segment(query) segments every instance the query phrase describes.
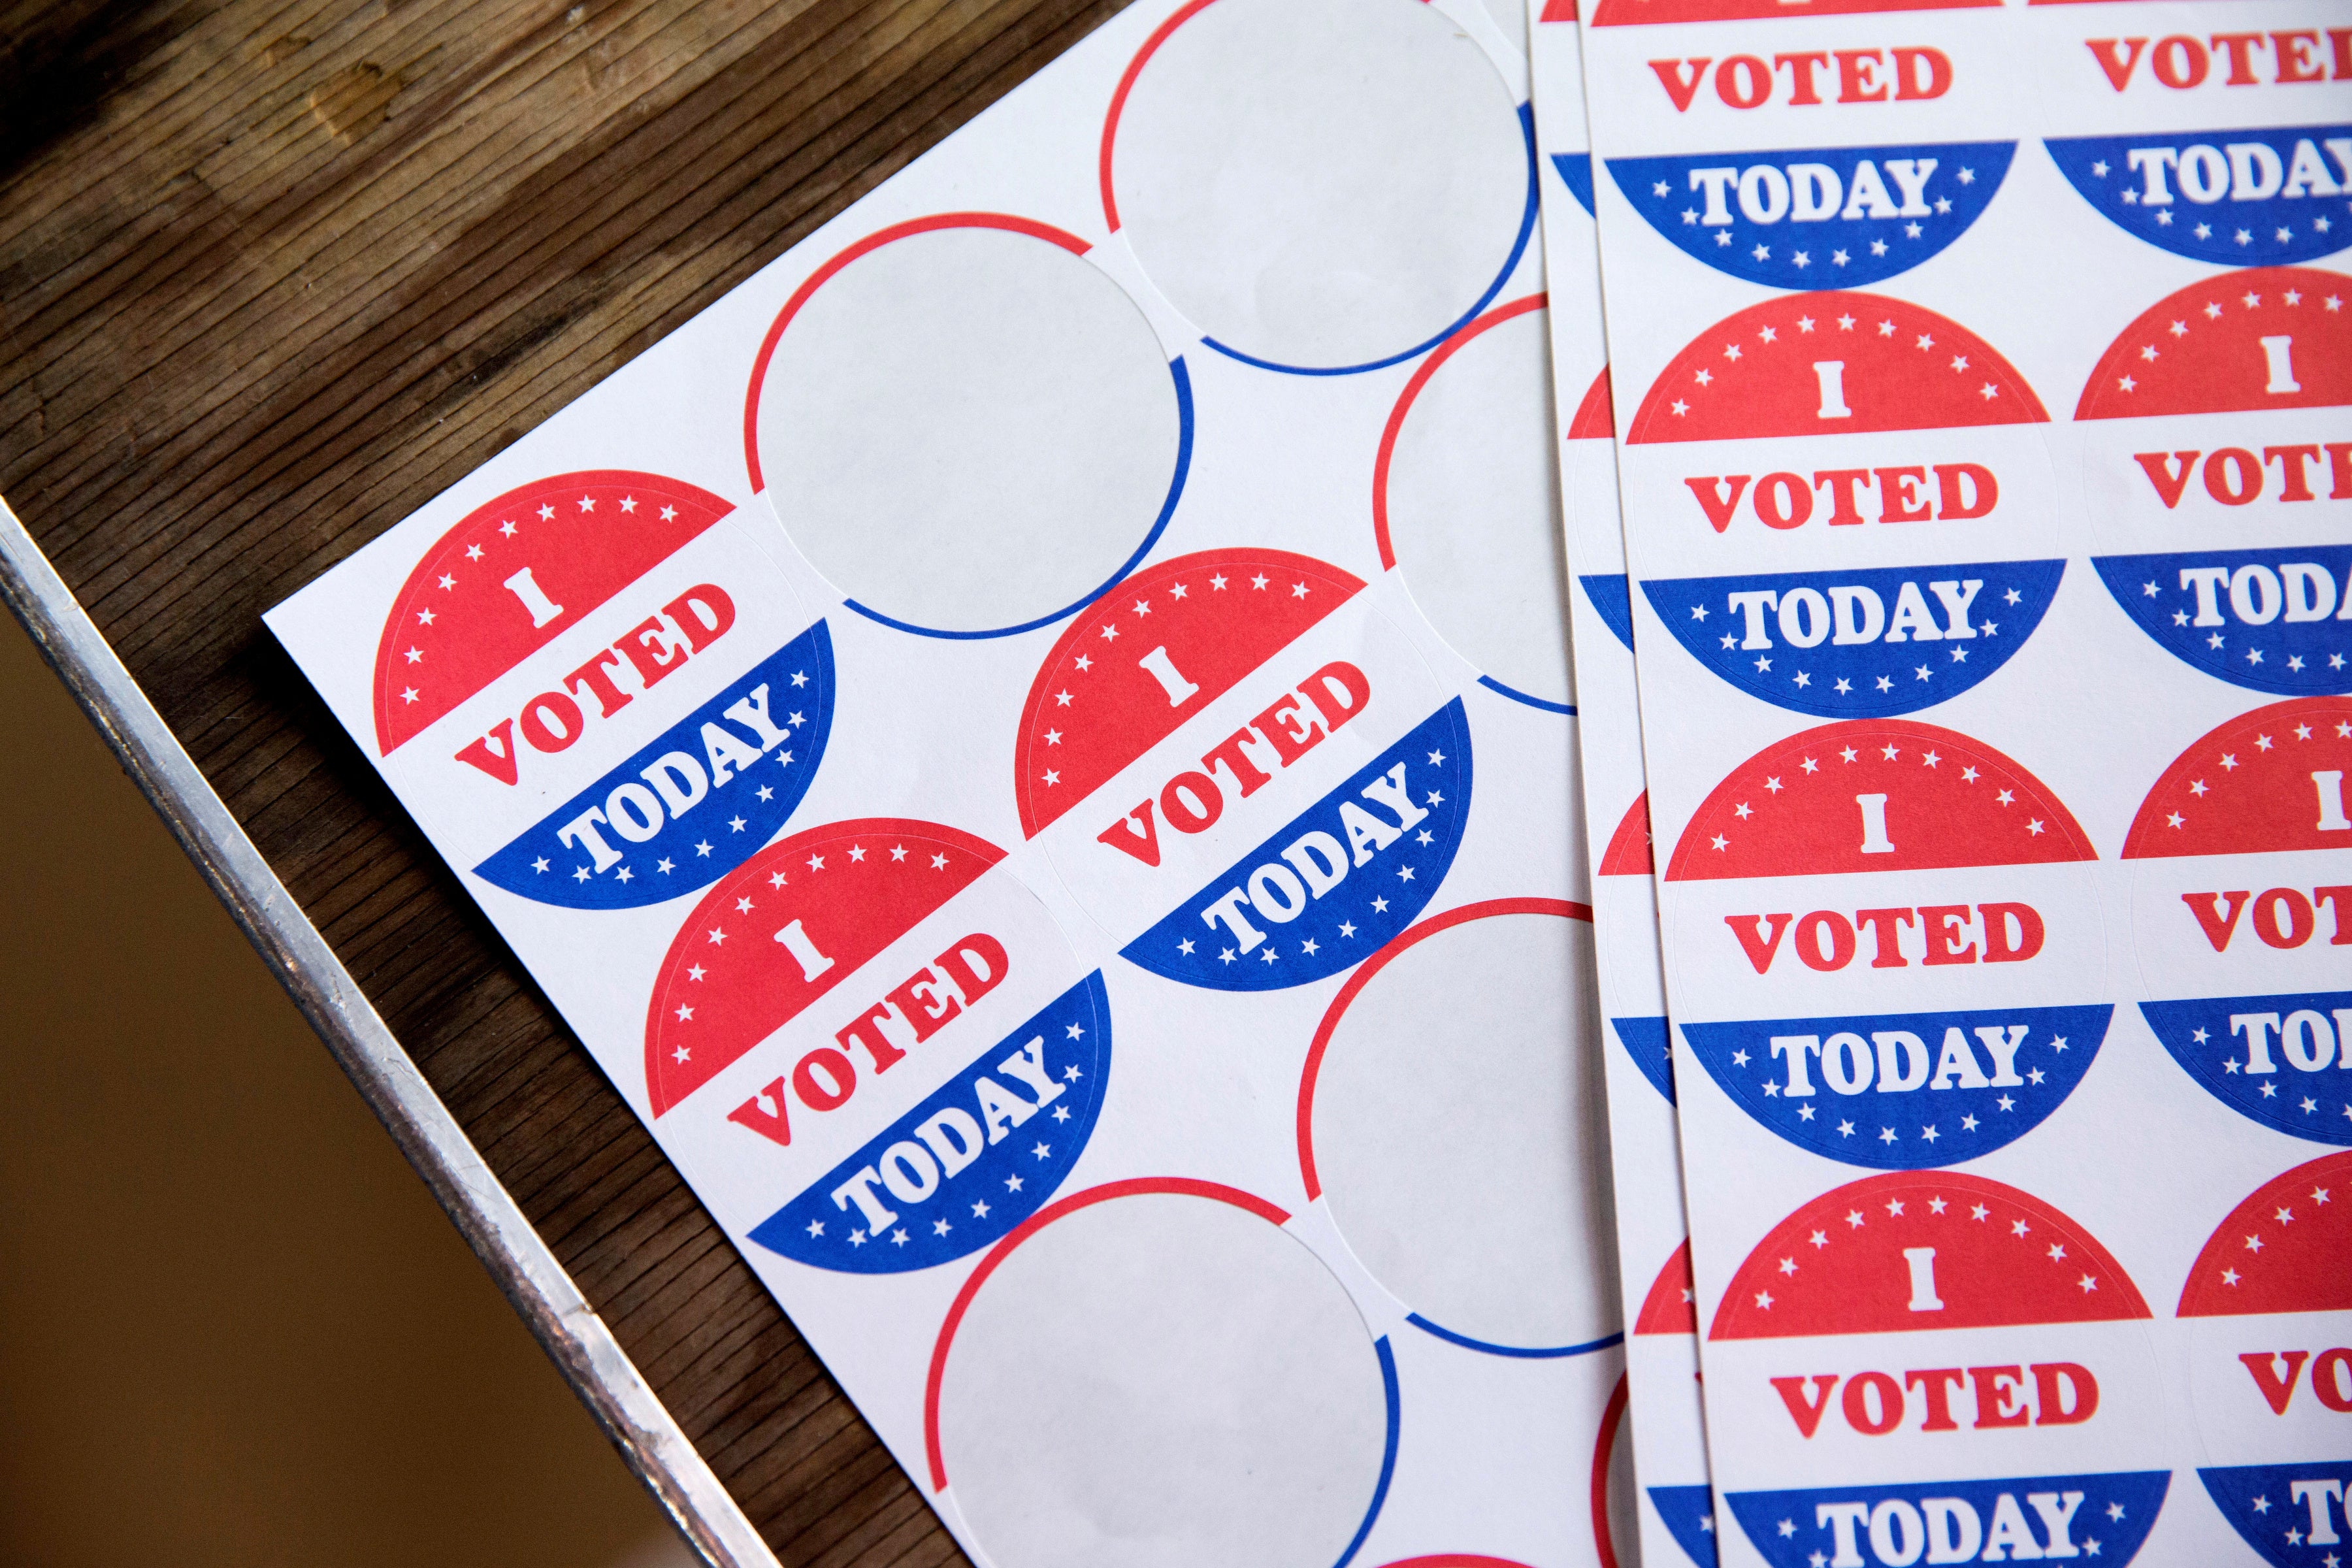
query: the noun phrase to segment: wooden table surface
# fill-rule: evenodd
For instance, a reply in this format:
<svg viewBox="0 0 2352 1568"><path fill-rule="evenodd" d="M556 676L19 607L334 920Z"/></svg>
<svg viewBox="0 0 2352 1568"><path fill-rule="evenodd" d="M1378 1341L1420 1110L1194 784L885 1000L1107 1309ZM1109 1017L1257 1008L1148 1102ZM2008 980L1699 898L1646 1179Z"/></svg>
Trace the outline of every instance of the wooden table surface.
<svg viewBox="0 0 2352 1568"><path fill-rule="evenodd" d="M962 1560L950 1538L260 623L259 616L672 330L1100 24L1116 0L0 0L0 489L204 772L723 1482L786 1564L927 1564Z"/></svg>

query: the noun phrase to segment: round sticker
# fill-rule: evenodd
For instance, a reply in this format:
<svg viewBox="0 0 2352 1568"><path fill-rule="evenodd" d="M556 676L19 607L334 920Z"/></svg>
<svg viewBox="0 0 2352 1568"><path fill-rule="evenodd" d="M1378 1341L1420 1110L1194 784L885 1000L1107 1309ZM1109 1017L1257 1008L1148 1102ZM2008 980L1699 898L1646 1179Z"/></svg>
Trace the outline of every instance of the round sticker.
<svg viewBox="0 0 2352 1568"><path fill-rule="evenodd" d="M1518 264L1538 215L1531 131L1488 57L1446 16L1412 0L1192 0L1156 30L1126 70L1105 122L1100 158L1106 221L1127 239L1151 281L1220 352L1267 369L1321 374L1372 369L1423 353L1484 310Z"/></svg>
<svg viewBox="0 0 2352 1568"><path fill-rule="evenodd" d="M1617 1343L1622 1337L1612 1282L1592 1263L1608 1247L1599 1027L1583 1000L1594 993L1590 910L1558 900L1496 900L1454 910L1407 931L1354 973L1326 1012L1308 1055L1299 1091L1299 1147L1307 1193L1323 1202L1360 1259L1409 1309L1414 1324L1449 1342L1499 1354L1567 1356Z"/></svg>
<svg viewBox="0 0 2352 1568"><path fill-rule="evenodd" d="M1498 306L1449 338L1416 369L1389 416L1373 474L1372 517L1382 563L1400 570L1416 603L1448 643L1481 671L1482 684L1546 710L1570 714L1571 682L1564 587L1567 578L1549 402L1526 395L1528 387L1548 384L1549 356L1543 295Z"/></svg>
<svg viewBox="0 0 2352 1568"><path fill-rule="evenodd" d="M749 1240L802 1265L850 1273L904 1273L963 1257L1004 1237L1050 1198L1087 1148L1109 1077L1113 1027L1100 973L1083 973L1045 908L1013 877L991 873L1003 853L981 839L933 823L868 817L829 824L784 837L718 882L675 936L647 1005L645 1064L651 1116L683 1136L719 1142L731 1152L712 1198L723 1213L750 1214Z"/></svg>
<svg viewBox="0 0 2352 1568"><path fill-rule="evenodd" d="M1075 1568L1192 1563L1278 1568L1347 1562L1377 1517L1394 1463L1400 1405L1386 1340L1374 1340L1334 1275L1282 1228L1288 1215L1259 1199L1206 1182L1170 1179L1121 1182L1077 1193L1043 1210L981 1261L950 1306L933 1352L926 1399L927 1458L932 1489L949 1494L980 1545L996 1562Z"/></svg>
<svg viewBox="0 0 2352 1568"><path fill-rule="evenodd" d="M2332 950L2352 945L2352 889L2337 886L2329 849L2352 849L2352 820L2346 816L2341 779L2352 767L2352 699L2336 697L2273 703L2220 726L2184 752L2143 801L2126 842L2123 858L2135 861L2134 919L2143 973L2160 998L2139 1004L2150 1028L2185 1071L2224 1105L2274 1130L2319 1142L2352 1146L2352 992L2341 988L2343 961Z"/></svg>
<svg viewBox="0 0 2352 1568"><path fill-rule="evenodd" d="M379 642L375 685L377 735L386 767L452 861L503 892L562 909L596 910L643 908L698 891L773 837L802 802L826 752L835 696L830 628L805 621L796 595L718 495L666 477L625 469L556 474L510 490L470 512L426 551L394 600Z"/></svg>
<svg viewBox="0 0 2352 1568"><path fill-rule="evenodd" d="M2190 1268L2178 1315L2194 1321L2189 1353L2196 1421L2205 1452L2235 1463L2200 1468L2200 1478L2218 1508L2250 1546L2274 1565L2318 1563L2352 1525L2344 1511L2352 1463L2345 1460L2344 1433L2352 1423L2352 1272L2344 1266L2352 1244L2352 1152L2307 1162L2260 1185L2217 1226Z"/></svg>
<svg viewBox="0 0 2352 1568"><path fill-rule="evenodd" d="M2106 541L2127 552L2096 555L2093 563L2110 595L2148 638L2181 662L2223 682L2281 697L2352 692L2352 546L2342 543L2341 503L2352 498L2352 447L2337 440L2340 408L2352 400L2352 315L2343 309L2352 281L2312 268L2284 267L2228 273L2172 293L2136 319L2110 345L2078 401L2088 500Z"/></svg>
<svg viewBox="0 0 2352 1568"><path fill-rule="evenodd" d="M1880 720L1826 726L1777 742L1727 777L1696 812L1668 862L1664 910L1689 951L1703 955L1723 994L1707 1017L1676 1017L1684 1042L1742 1112L1783 1139L1832 1159L1885 1169L1916 1169L1969 1159L2020 1137L2053 1111L2080 1080L2113 1018L2110 1004L2084 1000L2082 978L2105 962L2107 938L2091 844L2063 802L2017 763L1974 738L1912 721Z"/></svg>
<svg viewBox="0 0 2352 1568"><path fill-rule="evenodd" d="M1172 514L1189 465L1192 405L1183 363L1167 360L1146 320L1120 287L1086 258L1087 243L1045 225L1001 215L964 212L916 220L880 230L825 263L799 288L771 327L752 376L745 416L750 472L795 545L864 614L905 630L950 637L1001 635L1051 623L1097 595L1141 559Z"/></svg>
<svg viewBox="0 0 2352 1568"><path fill-rule="evenodd" d="M1271 990L1317 980L1355 964L1407 925L1438 890L1458 847L1472 794L1469 737L1461 698L1447 700L1401 627L1373 605L1360 581L1319 561L1279 551L1223 549L1160 562L1090 607L1059 638L1034 679L1014 748L1015 793L1025 833L1039 838L1067 888L1139 965L1180 983L1226 990Z"/></svg>
<svg viewBox="0 0 2352 1568"><path fill-rule="evenodd" d="M2122 858L2132 862L2133 937L2148 1000L2139 1005L2151 1028L2182 1068L2224 1105L2276 1131L2325 1142L2352 1145L2352 1090L2345 1046L2352 1030L2352 993L2344 989L2345 951L2352 945L2352 818L2346 816L2343 780L2352 770L2352 698L2325 696L2269 704L2220 725L2183 752L2146 796L2126 840Z"/></svg>

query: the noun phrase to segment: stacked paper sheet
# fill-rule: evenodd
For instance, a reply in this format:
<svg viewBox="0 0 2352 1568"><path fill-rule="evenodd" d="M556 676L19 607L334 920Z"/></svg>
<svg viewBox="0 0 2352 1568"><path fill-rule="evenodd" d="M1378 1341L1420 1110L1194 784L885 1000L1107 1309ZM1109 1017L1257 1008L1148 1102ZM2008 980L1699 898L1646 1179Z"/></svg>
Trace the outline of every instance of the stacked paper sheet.
<svg viewBox="0 0 2352 1568"><path fill-rule="evenodd" d="M1582 858L1523 15L1390 0L1141 4L530 436L273 613L269 623L967 1550L997 1563L1591 1563L1606 1554L1608 1480L1629 1501L1590 903Z"/></svg>
<svg viewBox="0 0 2352 1568"><path fill-rule="evenodd" d="M2315 0L2038 5L1684 0L1146 0L568 409L270 615L271 626L975 1560L999 1564L1837 1565L2046 1560L2339 1566L2352 1544L2352 30Z"/></svg>
<svg viewBox="0 0 2352 1568"><path fill-rule="evenodd" d="M2340 1563L2352 1467L2352 943L2342 773L2352 754L2352 320L2338 258L2352 229L2352 29L2320 4L1783 5L1774 0L1603 0L1581 22L1591 160L1575 118L1570 29L1538 28L1538 106L1562 186L1599 217L1628 578L1613 579L1574 499L1607 493L1598 476L1568 487L1594 844L1636 786L1622 659L1593 626L1630 632L1638 670L1669 1033L1648 1018L1657 988L1606 859L1597 884L1604 1012L1678 1110L1691 1247L1665 1260L1672 1227L1621 1201L1645 1547L1654 1560L1844 1565L2088 1558L2171 1564ZM1655 1176L1671 1133L1611 1058L1617 1171ZM1699 1489L1687 1337L1647 1348L1648 1329L1697 1336L1714 1499ZM1549 201L1556 309L1582 214ZM1587 371L1559 353L1562 398ZM1588 466L1571 426L1566 472Z"/></svg>

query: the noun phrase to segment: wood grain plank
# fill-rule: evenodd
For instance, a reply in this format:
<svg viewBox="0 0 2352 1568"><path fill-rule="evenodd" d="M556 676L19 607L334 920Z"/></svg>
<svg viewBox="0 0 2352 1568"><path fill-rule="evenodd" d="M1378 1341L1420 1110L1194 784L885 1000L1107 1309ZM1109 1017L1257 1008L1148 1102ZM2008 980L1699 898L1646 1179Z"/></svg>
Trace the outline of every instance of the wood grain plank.
<svg viewBox="0 0 2352 1568"><path fill-rule="evenodd" d="M70 0L0 2L0 490L5 493L245 826L704 1455L788 1564L919 1568L961 1560L934 1516L258 622L258 616L610 374L1099 25L1119 0Z"/></svg>

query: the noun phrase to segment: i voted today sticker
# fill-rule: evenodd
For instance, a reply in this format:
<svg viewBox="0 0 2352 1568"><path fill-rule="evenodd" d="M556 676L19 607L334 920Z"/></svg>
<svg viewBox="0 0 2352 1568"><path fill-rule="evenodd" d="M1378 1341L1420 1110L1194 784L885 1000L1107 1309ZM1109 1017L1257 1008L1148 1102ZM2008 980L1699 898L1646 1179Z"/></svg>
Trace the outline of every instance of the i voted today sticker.
<svg viewBox="0 0 2352 1568"><path fill-rule="evenodd" d="M2345 1552L2352 1523L2346 1512L2352 1466L2342 1458L2345 1429L2352 1423L2352 1277L2342 1265L2352 1238L2352 1152L2334 1152L2287 1170L2246 1195L2214 1229L2190 1268L2178 1313L2193 1323L2189 1350L2191 1389L2206 1453L2219 1462L2200 1468L2199 1478L2216 1506L2248 1546L2277 1568L2305 1568Z"/></svg>
<svg viewBox="0 0 2352 1568"><path fill-rule="evenodd" d="M447 807L434 824L459 864L503 892L563 909L604 910L653 905L705 889L772 838L798 808L824 760L834 717L835 686L830 628L804 619L792 588L717 494L638 470L599 470L551 476L502 494L461 518L418 562L397 595L378 645L375 727L390 772Z"/></svg>
<svg viewBox="0 0 2352 1568"><path fill-rule="evenodd" d="M828 824L783 837L721 880L697 906L673 941L647 1005L644 1057L652 1117L686 1119L694 1132L734 1150L730 1192L773 1210L747 1226L750 1241L814 1268L872 1275L930 1268L999 1240L1050 1198L1087 1148L1111 1069L1112 1017L1099 973L1085 973L1034 896L997 868L1003 854L986 842L941 825L898 818L859 818Z"/></svg>
<svg viewBox="0 0 2352 1568"><path fill-rule="evenodd" d="M1233 550L1183 556L1148 568L1078 616L1046 658L1032 688L1015 748L1016 794L1025 832L1040 839L1069 888L1137 965L1181 983L1224 990L1267 990L1315 981L1362 960L1411 922L1442 884L1458 847L1474 790L1470 741L1461 700L1447 700L1402 631L1350 574L1285 552Z"/></svg>
<svg viewBox="0 0 2352 1568"><path fill-rule="evenodd" d="M2287 1053L2283 1020L2304 1008L2288 1007L2277 1027L2233 1022L2239 1014L2268 1014L2256 998L2315 995L2338 990L2352 935L2352 816L2347 816L2344 779L2352 770L2352 697L2302 698L2264 705L2219 725L2184 749L2141 800L2121 853L2134 867L2131 889L2134 938L2151 995L2168 1004L2150 1019L2194 1077L2242 1111L2294 1109L2305 1130L2336 1110L2325 1076L2298 1067L2318 1061L2321 1037L2306 1019L2297 1025L2294 1052ZM2284 1076L2246 1070L2263 1064L2284 1065ZM2298 1112L2306 1095L2315 1100L2310 1117Z"/></svg>

